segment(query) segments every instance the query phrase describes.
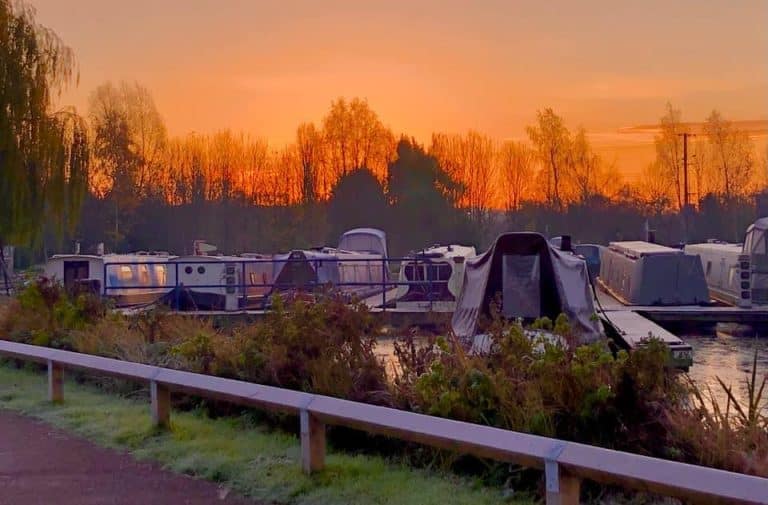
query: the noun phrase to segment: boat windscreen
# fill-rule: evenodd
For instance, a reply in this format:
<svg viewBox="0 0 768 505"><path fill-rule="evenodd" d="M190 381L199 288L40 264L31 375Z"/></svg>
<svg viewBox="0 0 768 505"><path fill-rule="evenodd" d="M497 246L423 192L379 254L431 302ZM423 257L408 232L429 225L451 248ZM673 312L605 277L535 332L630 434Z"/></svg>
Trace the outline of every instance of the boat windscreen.
<svg viewBox="0 0 768 505"><path fill-rule="evenodd" d="M364 233L347 233L341 239L339 245L339 249L348 251L365 252L370 252L383 255L386 253L385 247L380 238L372 234Z"/></svg>

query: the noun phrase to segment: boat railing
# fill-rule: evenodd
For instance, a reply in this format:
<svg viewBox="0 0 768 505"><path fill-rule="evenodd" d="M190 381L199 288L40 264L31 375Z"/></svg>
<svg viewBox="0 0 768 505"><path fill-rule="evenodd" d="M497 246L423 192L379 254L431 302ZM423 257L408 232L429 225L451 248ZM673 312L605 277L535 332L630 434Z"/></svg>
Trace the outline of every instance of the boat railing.
<svg viewBox="0 0 768 505"><path fill-rule="evenodd" d="M285 258L234 257L210 259L189 259L166 261L116 261L103 264L103 280L100 293L107 298L121 292L156 290L172 292L171 306L179 309L183 291L197 289L213 290L220 289L232 296L238 295L240 308L263 307L267 305L271 296L277 293L300 291L317 291L328 287L369 300L385 311L396 301L396 294L391 292L402 286L423 288L428 311L432 309L441 285L447 285L450 280L433 278L428 275L424 279L404 280L399 279L400 265L406 262L413 264L431 264L429 259L414 256L390 258L310 258L289 256ZM254 282L248 275L248 266L271 265L273 273L276 265L310 263L316 272L325 264L342 265L345 269L354 271L353 279L357 279L359 267L366 269L368 279L360 280L339 279L331 282L312 279L282 282L272 278L262 282ZM151 267L156 265L164 267L166 282L141 282L123 281L118 285L110 283L110 274L115 274L115 269L123 266L138 267ZM204 282L192 283L182 281L181 274L185 266L198 265L233 265L240 270L222 275L220 282Z"/></svg>

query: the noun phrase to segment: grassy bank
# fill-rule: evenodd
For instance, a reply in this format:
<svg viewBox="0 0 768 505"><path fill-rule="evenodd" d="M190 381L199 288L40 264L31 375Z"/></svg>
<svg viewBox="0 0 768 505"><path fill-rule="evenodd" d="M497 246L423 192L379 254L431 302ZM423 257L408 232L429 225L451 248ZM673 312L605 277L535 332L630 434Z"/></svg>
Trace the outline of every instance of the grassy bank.
<svg viewBox="0 0 768 505"><path fill-rule="evenodd" d="M533 503L529 500L505 497L502 490L483 487L477 483L451 475L414 469L390 463L379 457L345 455L331 452L328 456L327 469L316 476L306 477L300 470L298 438L276 431L271 431L245 417L211 419L199 412L174 412L172 431L158 433L151 429L147 401L105 394L94 387L67 382L65 386L65 404L53 405L46 402L45 376L34 371L16 369L5 363L0 365L0 408L18 411L80 435L101 445L128 451L136 458L156 460L175 472L197 476L217 482L247 496L276 503L297 504L397 503L402 504L454 504Z"/></svg>

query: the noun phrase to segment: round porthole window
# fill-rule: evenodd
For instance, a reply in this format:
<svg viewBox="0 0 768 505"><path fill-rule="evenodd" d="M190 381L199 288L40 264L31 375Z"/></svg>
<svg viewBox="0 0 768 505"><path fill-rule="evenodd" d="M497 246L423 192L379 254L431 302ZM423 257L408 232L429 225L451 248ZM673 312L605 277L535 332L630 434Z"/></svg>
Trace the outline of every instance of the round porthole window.
<svg viewBox="0 0 768 505"><path fill-rule="evenodd" d="M184 271L185 271L186 274L191 274L193 272L193 268L190 266L186 266Z"/></svg>
<svg viewBox="0 0 768 505"><path fill-rule="evenodd" d="M205 267L201 266L200 265L197 269L197 272L200 274L204 274L205 272Z"/></svg>

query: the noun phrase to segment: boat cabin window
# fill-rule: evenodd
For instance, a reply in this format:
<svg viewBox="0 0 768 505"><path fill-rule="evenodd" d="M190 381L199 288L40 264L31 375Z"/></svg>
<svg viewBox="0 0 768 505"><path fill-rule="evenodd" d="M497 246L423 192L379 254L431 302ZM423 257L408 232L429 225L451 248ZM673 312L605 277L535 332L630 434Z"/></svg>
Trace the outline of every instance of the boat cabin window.
<svg viewBox="0 0 768 505"><path fill-rule="evenodd" d="M502 266L503 283L502 296L502 313L506 317L538 318L541 314L541 277L540 258L538 254L532 255L504 255Z"/></svg>
<svg viewBox="0 0 768 505"><path fill-rule="evenodd" d="M149 269L147 265L138 265L138 271L139 283L142 285L150 285L150 278Z"/></svg>
<svg viewBox="0 0 768 505"><path fill-rule="evenodd" d="M704 275L709 276L710 276L711 271L712 263L711 261L707 261L706 274Z"/></svg>
<svg viewBox="0 0 768 505"><path fill-rule="evenodd" d="M374 235L368 234L352 234L343 236L338 247L341 249L351 251L366 252L370 252L378 254L384 254L383 246L379 238Z"/></svg>
<svg viewBox="0 0 768 505"><path fill-rule="evenodd" d="M154 265L154 270L157 286L166 286L167 280L167 271L165 265Z"/></svg>
<svg viewBox="0 0 768 505"><path fill-rule="evenodd" d="M252 285L267 284L267 272L249 272L250 281Z"/></svg>
<svg viewBox="0 0 768 505"><path fill-rule="evenodd" d="M130 266L126 265L121 265L118 271L118 279L122 281L128 281L133 279L133 272Z"/></svg>

